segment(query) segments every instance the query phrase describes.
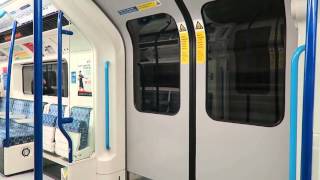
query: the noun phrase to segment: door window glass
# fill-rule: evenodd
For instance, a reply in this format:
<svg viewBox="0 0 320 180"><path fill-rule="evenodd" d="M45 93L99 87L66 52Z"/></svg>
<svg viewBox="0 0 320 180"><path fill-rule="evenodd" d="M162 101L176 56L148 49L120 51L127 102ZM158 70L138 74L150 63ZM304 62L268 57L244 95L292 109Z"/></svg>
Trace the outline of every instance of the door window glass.
<svg viewBox="0 0 320 180"><path fill-rule="evenodd" d="M284 4L283 0L266 0L262 1L252 0L237 1L231 0L216 0L205 5L202 12L206 30L207 42L207 71L206 108L209 115L215 120L258 125L265 126L273 126L279 123L283 119L285 102L285 41L286 37L285 12Z"/></svg>
<svg viewBox="0 0 320 180"><path fill-rule="evenodd" d="M127 26L132 39L133 49L133 68L134 100L137 110L144 112L166 114L172 115L177 113L180 107L180 60L179 35L176 23L172 17L166 14L159 14L128 21Z"/></svg>

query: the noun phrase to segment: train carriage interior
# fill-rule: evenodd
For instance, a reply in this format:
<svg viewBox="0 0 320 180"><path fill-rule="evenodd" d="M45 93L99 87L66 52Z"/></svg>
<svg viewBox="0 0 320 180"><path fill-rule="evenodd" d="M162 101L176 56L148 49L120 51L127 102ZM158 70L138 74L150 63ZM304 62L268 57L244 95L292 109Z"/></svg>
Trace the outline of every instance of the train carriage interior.
<svg viewBox="0 0 320 180"><path fill-rule="evenodd" d="M116 0L0 0L0 180L204 180L320 180L320 139L319 92L320 62L317 55L320 50L318 43L318 0Z"/></svg>

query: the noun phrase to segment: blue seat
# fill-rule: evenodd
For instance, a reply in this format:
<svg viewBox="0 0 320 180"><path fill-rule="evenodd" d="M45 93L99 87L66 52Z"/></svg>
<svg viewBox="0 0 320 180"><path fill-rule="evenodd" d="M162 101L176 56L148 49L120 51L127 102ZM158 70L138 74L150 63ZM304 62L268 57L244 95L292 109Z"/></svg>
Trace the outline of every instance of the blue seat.
<svg viewBox="0 0 320 180"><path fill-rule="evenodd" d="M72 107L71 110L70 117L74 118L73 119L73 122L68 124L65 124L64 127L66 131L70 132L81 133L80 144L79 150L80 150L88 146L89 136L89 127L91 110L93 110L91 108L79 107Z"/></svg>
<svg viewBox="0 0 320 180"><path fill-rule="evenodd" d="M20 124L15 122L11 120L10 123L10 141L9 146L12 146L26 143L33 142L34 136L34 131L33 127L25 124ZM4 119L0 119L0 147L3 147L5 138L6 136L5 124L5 120Z"/></svg>
<svg viewBox="0 0 320 180"><path fill-rule="evenodd" d="M56 104L51 104L49 108L49 112L47 114L43 114L43 125L46 126L55 127L57 122L56 123L57 119L58 109Z"/></svg>
<svg viewBox="0 0 320 180"><path fill-rule="evenodd" d="M33 101L17 99L12 99L12 105L11 112L14 114L21 115L25 115L26 118L33 118L34 112L34 103Z"/></svg>
<svg viewBox="0 0 320 180"><path fill-rule="evenodd" d="M0 112L5 112L6 107L5 102L6 104L6 98L4 97L0 97ZM11 98L10 101L9 107L11 110L13 102Z"/></svg>

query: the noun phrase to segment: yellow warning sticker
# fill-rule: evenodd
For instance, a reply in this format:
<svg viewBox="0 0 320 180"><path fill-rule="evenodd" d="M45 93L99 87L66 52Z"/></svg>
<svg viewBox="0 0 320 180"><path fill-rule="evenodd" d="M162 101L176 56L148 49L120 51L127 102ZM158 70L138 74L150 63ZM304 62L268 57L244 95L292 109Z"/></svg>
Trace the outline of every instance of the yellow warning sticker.
<svg viewBox="0 0 320 180"><path fill-rule="evenodd" d="M178 23L179 32L180 38L180 48L181 64L189 64L189 37L187 29L185 23Z"/></svg>
<svg viewBox="0 0 320 180"><path fill-rule="evenodd" d="M206 58L206 39L205 30L203 24L204 23L200 20L197 20L193 23L195 23L196 41L196 55L197 63L200 64L205 64Z"/></svg>
<svg viewBox="0 0 320 180"><path fill-rule="evenodd" d="M160 1L158 0L154 1L151 1L139 4L136 6L139 12L140 11L144 11L149 9L154 8L161 5Z"/></svg>

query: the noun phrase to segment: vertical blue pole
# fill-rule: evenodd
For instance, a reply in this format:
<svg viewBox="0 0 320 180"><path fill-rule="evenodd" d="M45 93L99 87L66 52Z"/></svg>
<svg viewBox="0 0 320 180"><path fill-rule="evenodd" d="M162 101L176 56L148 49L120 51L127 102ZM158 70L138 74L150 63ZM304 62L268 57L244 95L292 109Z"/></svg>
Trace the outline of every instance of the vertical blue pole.
<svg viewBox="0 0 320 180"><path fill-rule="evenodd" d="M312 176L312 157L313 135L313 122L314 100L315 78L316 54L316 49L317 27L318 0L308 0L307 23L306 46L306 50L304 82L304 96L303 101L302 136L301 162L301 180L311 180Z"/></svg>
<svg viewBox="0 0 320 180"><path fill-rule="evenodd" d="M297 101L298 95L298 79L299 59L300 55L304 52L305 48L305 45L301 45L303 46L298 47L294 53L291 60L291 81L290 108L290 151L289 172L289 180L296 180L296 171L297 165L296 167L297 162L296 158L297 154L297 107L298 99Z"/></svg>
<svg viewBox="0 0 320 180"><path fill-rule="evenodd" d="M62 110L63 112L62 101L62 24L61 20L63 15L62 12L59 12L58 17L57 23L58 37L57 36L58 42L58 50L57 69L57 91L58 109L58 126L60 130L63 129L62 125L63 117ZM69 155L70 153L70 148L69 150Z"/></svg>
<svg viewBox="0 0 320 180"><path fill-rule="evenodd" d="M34 134L35 138L34 143L35 154L34 165L35 165L34 172L34 176L35 180L43 180L43 140L42 123L43 125L42 118L43 114L42 109L43 84L42 61L42 33L43 29L42 14L42 0L34 0Z"/></svg>
<svg viewBox="0 0 320 180"><path fill-rule="evenodd" d="M64 31L62 25L63 17L63 13L61 10L58 15L57 25L58 31L58 58L57 73L58 71L57 78L57 83L58 113L58 126L62 134L64 135L68 142L68 151L69 149L68 156L68 162L71 163L73 162L73 152L72 141L70 137L63 127L63 124L70 123L74 122L72 121L74 120L70 117L68 118L64 118L62 112L62 82L63 84L62 77L62 56L63 34L68 35L73 35L73 32L65 30Z"/></svg>
<svg viewBox="0 0 320 180"><path fill-rule="evenodd" d="M109 150L110 148L110 124L109 103L109 62L106 62L105 65L105 104L106 108L105 111L106 115L105 115L106 120L105 124L106 122L106 149Z"/></svg>
<svg viewBox="0 0 320 180"><path fill-rule="evenodd" d="M5 147L9 147L10 143L10 119L9 115L10 111L10 96L11 74L13 58L13 55L15 43L15 38L17 25L17 21L14 21L12 30L10 47L9 54L7 71L7 75L6 90L6 105L5 103L6 109L5 115L6 125L6 132Z"/></svg>

